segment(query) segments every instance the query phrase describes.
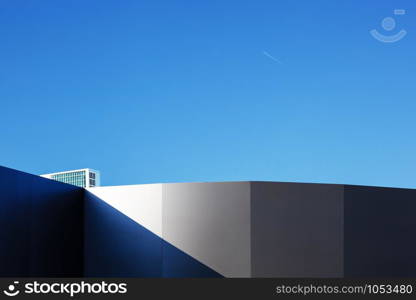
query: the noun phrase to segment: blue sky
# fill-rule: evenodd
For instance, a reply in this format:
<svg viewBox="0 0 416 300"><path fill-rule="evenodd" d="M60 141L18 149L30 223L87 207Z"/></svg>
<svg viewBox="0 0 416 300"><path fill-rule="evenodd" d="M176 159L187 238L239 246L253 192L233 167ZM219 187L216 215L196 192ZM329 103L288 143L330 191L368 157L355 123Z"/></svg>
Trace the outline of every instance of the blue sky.
<svg viewBox="0 0 416 300"><path fill-rule="evenodd" d="M104 1L0 0L0 164L35 174L86 167L101 170L103 185L162 182L256 180L338 183L408 187L416 187L416 84L416 1L402 1L200 1ZM377 28L382 34L393 34L404 28L408 35L398 42L388 44L377 41L368 32ZM391 16L398 26L388 33L381 27L381 19ZM393 9L406 9L406 15L394 16Z"/></svg>

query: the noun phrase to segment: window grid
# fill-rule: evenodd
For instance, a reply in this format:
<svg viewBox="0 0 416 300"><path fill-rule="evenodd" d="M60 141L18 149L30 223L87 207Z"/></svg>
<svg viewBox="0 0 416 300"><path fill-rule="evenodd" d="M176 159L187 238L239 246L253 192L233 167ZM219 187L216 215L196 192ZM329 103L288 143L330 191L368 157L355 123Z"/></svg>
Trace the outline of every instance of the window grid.
<svg viewBox="0 0 416 300"><path fill-rule="evenodd" d="M71 172L59 174L51 175L51 179L65 183L74 185L85 188L86 175L86 171L78 171L74 172Z"/></svg>

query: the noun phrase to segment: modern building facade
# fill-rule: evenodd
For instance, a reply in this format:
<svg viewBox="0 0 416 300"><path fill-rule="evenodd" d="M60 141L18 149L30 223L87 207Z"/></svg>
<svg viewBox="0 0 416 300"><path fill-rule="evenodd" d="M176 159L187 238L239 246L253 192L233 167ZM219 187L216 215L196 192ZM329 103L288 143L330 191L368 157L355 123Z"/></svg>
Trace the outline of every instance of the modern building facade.
<svg viewBox="0 0 416 300"><path fill-rule="evenodd" d="M416 277L416 271L416 194L416 190L392 188L345 185L269 182L176 183L94 187L85 189L6 168L0 167L0 276L53 277L243 277L353 278L362 277Z"/></svg>
<svg viewBox="0 0 416 300"><path fill-rule="evenodd" d="M80 187L84 188L88 188L98 186L100 186L100 172L96 170L85 168L86 169L81 169L66 171L47 174L40 175L40 176L61 182L74 185Z"/></svg>

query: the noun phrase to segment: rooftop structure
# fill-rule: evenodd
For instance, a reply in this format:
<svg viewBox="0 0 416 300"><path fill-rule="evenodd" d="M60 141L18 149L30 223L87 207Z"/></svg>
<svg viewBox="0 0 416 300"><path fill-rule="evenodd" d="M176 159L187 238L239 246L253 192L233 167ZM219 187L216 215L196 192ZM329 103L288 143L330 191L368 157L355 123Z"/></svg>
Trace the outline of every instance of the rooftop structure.
<svg viewBox="0 0 416 300"><path fill-rule="evenodd" d="M85 168L86 169L81 169L58 172L40 175L40 176L65 183L70 184L84 188L88 188L98 186L100 186L100 172L96 170Z"/></svg>

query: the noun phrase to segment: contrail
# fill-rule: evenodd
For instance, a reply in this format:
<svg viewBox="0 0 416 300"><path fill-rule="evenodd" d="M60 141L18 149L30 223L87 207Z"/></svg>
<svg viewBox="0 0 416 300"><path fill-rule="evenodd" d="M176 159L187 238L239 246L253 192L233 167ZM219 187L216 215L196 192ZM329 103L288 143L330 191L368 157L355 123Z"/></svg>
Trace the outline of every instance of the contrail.
<svg viewBox="0 0 416 300"><path fill-rule="evenodd" d="M263 50L263 54L267 57L280 64L281 64L283 63L276 58L269 54L268 52L264 51Z"/></svg>

